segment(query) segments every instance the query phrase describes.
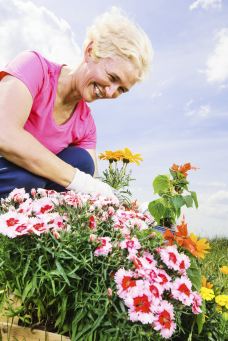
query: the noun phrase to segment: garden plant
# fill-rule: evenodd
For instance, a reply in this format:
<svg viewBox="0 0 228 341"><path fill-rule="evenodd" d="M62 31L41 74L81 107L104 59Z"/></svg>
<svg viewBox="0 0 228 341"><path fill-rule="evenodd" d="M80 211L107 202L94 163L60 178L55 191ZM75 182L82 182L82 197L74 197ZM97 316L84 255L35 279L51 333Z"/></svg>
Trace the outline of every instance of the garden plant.
<svg viewBox="0 0 228 341"><path fill-rule="evenodd" d="M175 233L168 229L163 235L154 228L156 224L149 213L141 213L135 205L123 205L116 199L71 192L58 193L41 189L33 190L28 194L22 189L15 189L8 197L1 202L0 229L0 309L9 316L18 316L20 325L39 328L70 336L71 340L164 340L224 340L227 325L228 295L225 287L210 289L207 281L202 283L202 273L204 259L210 248L208 241L188 233L187 224L183 219L176 227ZM125 171L128 163L141 161L140 154L130 154L128 162L121 160L124 170L115 172L112 163L120 160L110 162L111 166L105 171L106 181L125 174L124 186L115 179L116 187L128 189L130 178ZM180 179L183 186L179 191L187 190L181 170L172 168L173 178L179 186ZM227 272L226 264L221 264L221 275L225 277ZM211 313L213 311L214 335L209 327L211 323ZM196 205L196 194L190 194ZM176 214L180 215L180 204ZM190 204L190 198L184 201ZM15 299L20 304L14 305ZM133 155L137 155L133 161Z"/></svg>

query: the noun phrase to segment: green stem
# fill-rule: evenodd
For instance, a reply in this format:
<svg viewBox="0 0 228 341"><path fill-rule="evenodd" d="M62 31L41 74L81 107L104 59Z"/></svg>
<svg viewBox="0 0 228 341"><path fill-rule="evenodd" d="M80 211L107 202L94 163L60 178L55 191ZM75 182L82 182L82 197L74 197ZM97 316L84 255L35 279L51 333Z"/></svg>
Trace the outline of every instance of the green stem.
<svg viewBox="0 0 228 341"><path fill-rule="evenodd" d="M192 341L192 337L193 331L195 324L196 320L195 318L192 324L191 330L189 335L187 341Z"/></svg>

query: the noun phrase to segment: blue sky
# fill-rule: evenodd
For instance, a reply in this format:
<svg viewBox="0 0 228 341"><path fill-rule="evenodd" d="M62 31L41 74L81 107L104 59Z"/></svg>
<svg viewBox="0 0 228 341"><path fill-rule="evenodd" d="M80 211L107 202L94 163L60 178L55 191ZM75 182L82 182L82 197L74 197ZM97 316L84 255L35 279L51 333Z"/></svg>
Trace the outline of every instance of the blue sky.
<svg viewBox="0 0 228 341"><path fill-rule="evenodd" d="M0 0L0 65L4 64L23 49L32 49L41 51L45 56L55 61L74 65L80 58L80 52L87 26L91 24L95 17L113 6L119 6L146 31L152 42L155 54L151 73L146 81L135 86L129 93L114 101L106 100L90 104L96 122L98 133L98 152L109 149L113 150L129 146L134 152L141 153L144 159L142 166L132 166L133 175L136 180L132 186L135 197L142 202L154 199L152 188L152 180L158 174L165 174L173 163L182 164L188 161L201 169L189 174L190 188L198 193L200 206L198 210L189 209L184 214L191 230L204 236L228 235L228 82L228 0L149 0L96 1L88 0L81 1L73 0L34 0L30 1L12 0L6 1ZM100 163L100 170L104 169L104 163Z"/></svg>

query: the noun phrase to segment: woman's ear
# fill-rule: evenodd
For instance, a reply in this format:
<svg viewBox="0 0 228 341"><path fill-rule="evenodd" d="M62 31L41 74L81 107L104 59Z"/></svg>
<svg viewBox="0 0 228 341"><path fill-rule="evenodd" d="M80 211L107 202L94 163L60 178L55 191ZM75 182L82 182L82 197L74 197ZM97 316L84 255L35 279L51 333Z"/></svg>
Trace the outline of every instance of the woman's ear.
<svg viewBox="0 0 228 341"><path fill-rule="evenodd" d="M84 52L84 58L87 63L91 58L92 56L93 46L93 41L91 41L87 46Z"/></svg>

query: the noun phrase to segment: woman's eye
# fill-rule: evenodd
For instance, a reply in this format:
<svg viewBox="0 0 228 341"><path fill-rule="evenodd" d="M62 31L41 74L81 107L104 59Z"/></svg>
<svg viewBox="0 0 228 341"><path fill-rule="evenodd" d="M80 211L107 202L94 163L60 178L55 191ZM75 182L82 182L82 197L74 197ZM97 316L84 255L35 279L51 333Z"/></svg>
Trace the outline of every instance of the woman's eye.
<svg viewBox="0 0 228 341"><path fill-rule="evenodd" d="M110 74L109 75L109 79L114 82L116 81L115 77Z"/></svg>

